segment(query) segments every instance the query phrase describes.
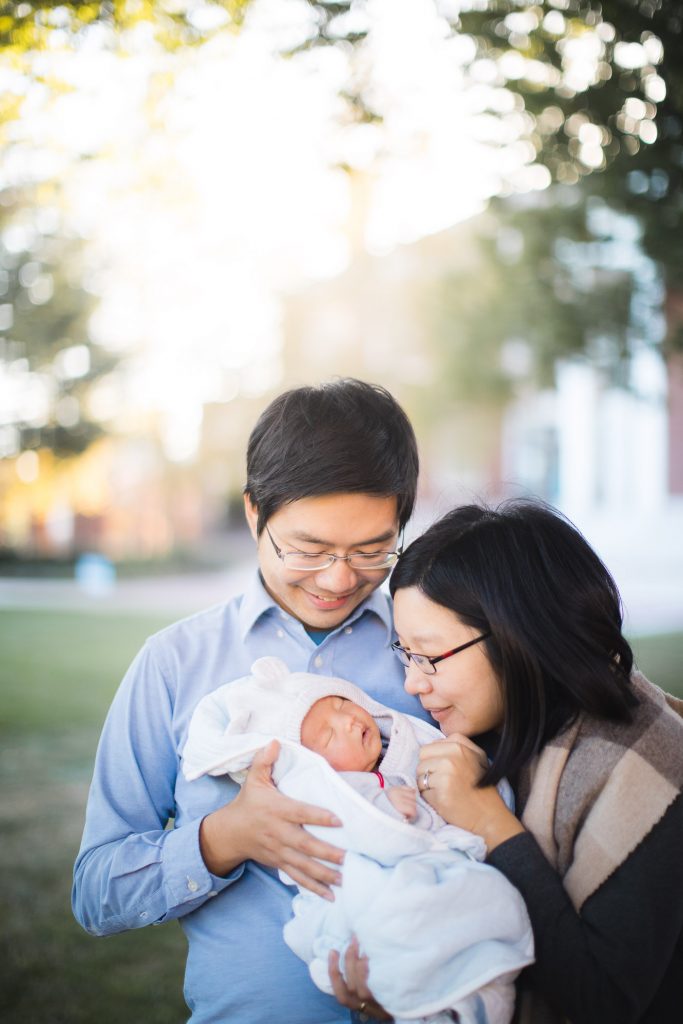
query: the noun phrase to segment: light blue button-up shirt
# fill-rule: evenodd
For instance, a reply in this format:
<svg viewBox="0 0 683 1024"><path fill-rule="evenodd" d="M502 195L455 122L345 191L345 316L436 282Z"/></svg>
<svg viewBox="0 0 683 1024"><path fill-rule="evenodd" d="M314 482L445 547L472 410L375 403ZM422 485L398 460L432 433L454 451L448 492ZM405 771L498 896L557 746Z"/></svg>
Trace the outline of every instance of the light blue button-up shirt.
<svg viewBox="0 0 683 1024"><path fill-rule="evenodd" d="M247 675L255 658L267 655L281 656L291 670L338 676L357 683L378 701L428 720L417 699L404 693L402 668L390 648L392 628L389 598L377 590L317 647L300 623L274 603L257 577L244 595L170 626L149 639L127 672L106 719L97 754L82 843L74 871L73 908L78 921L90 932L99 936L179 917L189 943L185 990L193 1024L337 1024L357 1018L313 985L305 965L285 945L281 929L291 915L292 888L280 883L276 872L249 860L222 879L209 873L200 854L198 832L202 818L234 797L238 788L230 779L207 777L188 783L178 769L190 719L198 700L226 682Z"/></svg>

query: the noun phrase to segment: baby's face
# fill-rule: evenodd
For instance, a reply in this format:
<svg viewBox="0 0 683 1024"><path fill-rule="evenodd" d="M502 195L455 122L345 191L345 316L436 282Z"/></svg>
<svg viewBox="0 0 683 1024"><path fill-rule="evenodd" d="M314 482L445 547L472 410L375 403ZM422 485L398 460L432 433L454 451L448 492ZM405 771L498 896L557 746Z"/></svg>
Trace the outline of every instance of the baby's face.
<svg viewBox="0 0 683 1024"><path fill-rule="evenodd" d="M372 771L377 763L382 752L381 735L376 722L368 712L353 702L340 696L329 696L320 699L313 705L303 720L301 728L301 739L302 745L322 755L333 768L340 771Z"/></svg>

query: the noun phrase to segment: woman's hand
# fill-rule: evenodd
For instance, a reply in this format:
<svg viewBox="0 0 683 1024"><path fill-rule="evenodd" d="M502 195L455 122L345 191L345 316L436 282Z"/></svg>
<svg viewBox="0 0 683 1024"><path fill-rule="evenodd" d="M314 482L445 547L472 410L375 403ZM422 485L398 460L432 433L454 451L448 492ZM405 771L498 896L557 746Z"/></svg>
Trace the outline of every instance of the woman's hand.
<svg viewBox="0 0 683 1024"><path fill-rule="evenodd" d="M507 807L494 786L481 788L477 785L485 770L487 762L485 753L468 738L459 734L453 734L446 739L421 747L417 773L418 787L423 797L446 821L483 837L489 851L511 837L524 831L523 826Z"/></svg>
<svg viewBox="0 0 683 1024"><path fill-rule="evenodd" d="M299 885L329 900L335 899L330 886L341 883L341 874L319 860L342 864L344 856L343 850L315 838L303 828L305 824L339 827L341 823L335 815L324 809L293 800L279 793L272 780L272 768L280 749L276 740L257 753L250 768L245 782L236 798L202 820L199 836L201 853L208 870L223 877L245 860L252 859L262 864L283 870Z"/></svg>
<svg viewBox="0 0 683 1024"><path fill-rule="evenodd" d="M341 974L339 953L335 951L330 952L328 963L330 979L335 997L344 1006L378 1021L392 1021L393 1019L374 998L368 987L368 959L360 954L357 940L354 935L345 955L344 962L345 977Z"/></svg>

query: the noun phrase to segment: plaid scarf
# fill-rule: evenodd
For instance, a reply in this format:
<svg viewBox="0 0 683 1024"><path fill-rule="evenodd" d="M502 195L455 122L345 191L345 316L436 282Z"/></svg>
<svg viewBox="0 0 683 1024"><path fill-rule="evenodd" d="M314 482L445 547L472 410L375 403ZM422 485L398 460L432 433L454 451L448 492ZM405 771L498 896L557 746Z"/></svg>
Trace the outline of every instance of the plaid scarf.
<svg viewBox="0 0 683 1024"><path fill-rule="evenodd" d="M519 806L523 807L522 821L560 877L577 913L588 899L629 856L657 824L683 788L683 701L661 692L639 672L632 673L632 687L640 702L630 723L602 721L583 714L545 746L521 774L518 796ZM536 992L523 992L516 1018L521 1024L549 1024L562 1020Z"/></svg>

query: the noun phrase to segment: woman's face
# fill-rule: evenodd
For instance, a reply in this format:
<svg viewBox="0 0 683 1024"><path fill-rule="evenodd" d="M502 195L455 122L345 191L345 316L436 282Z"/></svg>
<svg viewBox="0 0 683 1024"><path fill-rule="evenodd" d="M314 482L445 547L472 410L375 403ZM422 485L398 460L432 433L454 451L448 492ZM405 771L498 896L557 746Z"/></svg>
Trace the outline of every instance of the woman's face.
<svg viewBox="0 0 683 1024"><path fill-rule="evenodd" d="M470 737L500 728L503 720L503 701L498 679L485 653L483 644L479 643L437 663L435 675L426 675L412 661L406 670L405 689L409 694L418 696L424 708L428 710L446 736L457 733ZM454 612L430 600L416 587L397 590L394 599L394 620L400 644L408 652L436 657L480 635L479 631L463 623Z"/></svg>

